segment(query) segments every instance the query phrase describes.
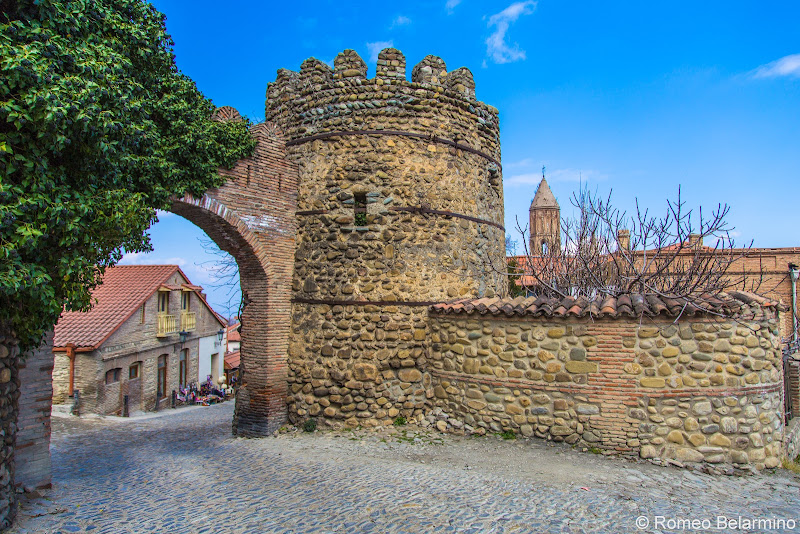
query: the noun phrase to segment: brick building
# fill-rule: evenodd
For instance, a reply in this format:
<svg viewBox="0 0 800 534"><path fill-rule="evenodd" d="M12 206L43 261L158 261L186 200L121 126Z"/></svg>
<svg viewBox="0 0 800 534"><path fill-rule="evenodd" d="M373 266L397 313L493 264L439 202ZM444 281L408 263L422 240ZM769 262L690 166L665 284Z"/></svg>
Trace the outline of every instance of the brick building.
<svg viewBox="0 0 800 534"><path fill-rule="evenodd" d="M175 265L117 266L107 270L102 283L92 294L98 300L89 312L65 312L56 326L54 340L53 403L66 403L76 389L80 391L81 410L104 414L120 414L124 396L128 395L130 411L151 410L166 406L172 392L181 386L205 380L208 375L215 379L222 375L225 322L219 318L206 301L201 287L192 284L183 272Z"/></svg>

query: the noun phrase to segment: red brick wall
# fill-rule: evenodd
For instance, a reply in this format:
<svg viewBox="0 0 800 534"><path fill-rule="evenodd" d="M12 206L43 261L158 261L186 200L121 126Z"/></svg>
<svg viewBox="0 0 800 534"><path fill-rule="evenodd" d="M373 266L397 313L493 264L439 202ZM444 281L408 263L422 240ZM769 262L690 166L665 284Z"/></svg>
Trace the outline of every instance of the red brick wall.
<svg viewBox="0 0 800 534"><path fill-rule="evenodd" d="M734 263L729 272L734 277L741 278L741 273L746 273L746 281L744 288L775 299L780 301L789 309L792 301L792 285L789 275L789 262L800 266L800 248L793 247L791 248L755 248L748 251L745 256ZM793 329L792 314L791 310L781 314L781 337L788 340L791 336Z"/></svg>
<svg viewBox="0 0 800 534"><path fill-rule="evenodd" d="M254 155L239 162L233 169L220 171L231 179L221 187L210 191L200 198L186 197L174 202L172 210L200 227L223 250L231 254L237 261L245 306L242 316L241 366L242 380L237 393L233 429L235 435L258 436L270 434L287 420L287 352L289 325L291 280L295 245L295 217L298 181L297 168L285 158L285 141L280 131L268 122L254 126L251 131L258 142Z"/></svg>

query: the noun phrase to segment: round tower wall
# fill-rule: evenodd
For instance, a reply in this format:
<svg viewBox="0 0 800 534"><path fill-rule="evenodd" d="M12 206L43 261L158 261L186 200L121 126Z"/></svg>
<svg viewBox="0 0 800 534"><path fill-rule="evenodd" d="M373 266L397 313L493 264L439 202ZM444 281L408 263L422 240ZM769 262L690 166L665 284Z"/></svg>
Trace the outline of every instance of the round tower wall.
<svg viewBox="0 0 800 534"><path fill-rule="evenodd" d="M415 67L411 83L405 79L405 57L391 48L380 53L376 78L366 79L366 64L351 50L337 56L334 69L314 59L305 61L299 73L280 71L277 80L269 86L265 118L279 124L287 134L289 157L297 163L300 175L293 293L292 328L289 345L290 417L296 421L319 416L332 423L368 426L391 423L398 416L414 418L430 406L431 390L424 372L429 351L427 308L430 303L466 297L493 296L504 289L504 259L503 200L497 110L474 100L474 83L468 70L460 69L448 74L442 60L429 55Z"/></svg>

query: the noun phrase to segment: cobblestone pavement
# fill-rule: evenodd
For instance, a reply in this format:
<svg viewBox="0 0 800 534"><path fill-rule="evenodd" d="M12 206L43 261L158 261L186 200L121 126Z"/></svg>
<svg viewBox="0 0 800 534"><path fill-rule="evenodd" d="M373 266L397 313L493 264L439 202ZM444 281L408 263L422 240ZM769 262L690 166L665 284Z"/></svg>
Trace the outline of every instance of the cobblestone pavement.
<svg viewBox="0 0 800 534"><path fill-rule="evenodd" d="M217 406L171 411L159 418L120 421L111 419L53 419L54 489L42 497L23 501L15 533L83 532L106 533L178 532L389 533L459 532L464 533L593 532L614 533L637 532L637 517L642 516L649 522L643 532L800 532L800 527L790 528L793 521L800 525L800 477L787 471L743 477L713 476L583 453L537 441L505 441L497 437L451 437L408 427L376 432L292 432L265 439L236 439L229 436L233 402ZM783 520L787 528L735 528L716 530L718 516ZM689 528L657 522L657 515L669 520L709 520L712 528Z"/></svg>

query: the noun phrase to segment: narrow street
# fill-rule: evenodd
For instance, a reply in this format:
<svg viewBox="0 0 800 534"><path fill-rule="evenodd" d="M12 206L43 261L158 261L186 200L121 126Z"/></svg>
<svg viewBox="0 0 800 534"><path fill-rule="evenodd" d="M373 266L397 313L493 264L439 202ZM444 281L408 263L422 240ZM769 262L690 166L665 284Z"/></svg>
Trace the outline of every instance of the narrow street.
<svg viewBox="0 0 800 534"><path fill-rule="evenodd" d="M182 532L391 533L461 532L468 533L582 532L690 532L704 529L662 528L668 519L711 521L714 532L800 532L800 528L716 528L718 517L779 519L800 525L800 477L785 470L745 477L713 476L583 453L537 441L448 436L412 427L391 428L381 432L290 432L266 439L236 439L229 436L233 402L215 406L169 411L158 417L126 420L53 418L54 488L44 497L23 501L15 533L87 532L100 533Z"/></svg>

